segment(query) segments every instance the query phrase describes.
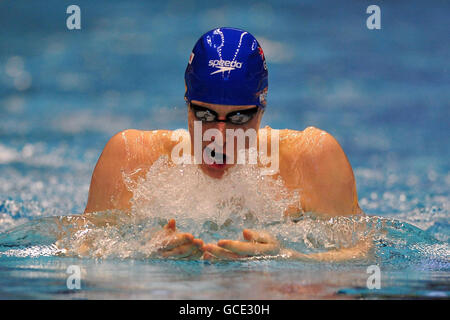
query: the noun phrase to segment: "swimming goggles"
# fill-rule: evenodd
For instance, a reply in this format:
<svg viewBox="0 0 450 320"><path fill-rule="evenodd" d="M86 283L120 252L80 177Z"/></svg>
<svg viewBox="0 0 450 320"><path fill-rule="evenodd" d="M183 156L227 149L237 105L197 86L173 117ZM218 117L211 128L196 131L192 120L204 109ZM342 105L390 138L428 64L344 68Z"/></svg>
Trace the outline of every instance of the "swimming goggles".
<svg viewBox="0 0 450 320"><path fill-rule="evenodd" d="M203 122L229 122L236 125L242 125L250 121L255 115L258 111L259 107L258 106L253 108L243 110L239 110L228 113L225 120L218 120L218 114L214 111L205 107L194 104L189 102L190 107L194 113L195 117L199 120Z"/></svg>

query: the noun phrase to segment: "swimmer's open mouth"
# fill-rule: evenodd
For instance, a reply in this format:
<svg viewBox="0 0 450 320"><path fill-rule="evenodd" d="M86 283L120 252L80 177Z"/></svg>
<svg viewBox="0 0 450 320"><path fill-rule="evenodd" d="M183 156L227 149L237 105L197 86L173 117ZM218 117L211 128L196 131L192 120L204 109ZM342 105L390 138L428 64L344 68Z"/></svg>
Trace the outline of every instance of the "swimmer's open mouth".
<svg viewBox="0 0 450 320"><path fill-rule="evenodd" d="M226 154L217 152L208 148L205 148L206 151L207 149L207 154L212 156L209 158L212 162L213 163L209 164L211 166L220 168L225 166L227 163L227 158Z"/></svg>

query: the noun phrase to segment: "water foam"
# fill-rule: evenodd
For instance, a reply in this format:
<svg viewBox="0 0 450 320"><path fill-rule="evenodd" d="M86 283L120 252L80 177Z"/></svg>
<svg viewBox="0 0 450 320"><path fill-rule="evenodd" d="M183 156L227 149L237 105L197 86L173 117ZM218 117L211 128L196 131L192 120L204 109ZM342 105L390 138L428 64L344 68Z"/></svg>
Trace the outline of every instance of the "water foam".
<svg viewBox="0 0 450 320"><path fill-rule="evenodd" d="M75 253L82 248L89 247L87 254L91 256L146 257L152 256L156 249L150 240L169 219L175 219L179 230L183 232L189 232L207 242L214 242L223 238L241 238L242 228L261 228L284 220L284 214L288 207L300 204L300 192L286 189L281 178L275 179L269 176L261 174L261 169L252 165L238 165L228 170L222 179L214 179L204 174L197 165L173 165L166 156L161 156L149 169L144 178L134 176L143 168L124 174L124 180L129 190L133 193L131 215L122 215L120 225L115 224L99 227L89 223L71 235L70 240L65 242L69 249L67 253Z"/></svg>
<svg viewBox="0 0 450 320"><path fill-rule="evenodd" d="M300 201L299 192L291 192L285 188L281 178L276 179L261 174L261 169L252 165L237 165L232 168L220 179L214 179L204 174L197 165L187 165L171 166L167 157L163 156L151 167L145 178L134 181L130 176L126 177L127 184L133 193L132 204L133 215L140 217L155 216L168 219L173 218L182 226L189 225L188 221L201 222L210 221L220 226L231 221L243 224L247 222L254 225L265 224L283 219L284 213L290 205L299 205Z"/></svg>
<svg viewBox="0 0 450 320"><path fill-rule="evenodd" d="M169 219L175 219L180 232L188 232L208 243L223 239L236 239L243 240L242 230L246 228L266 230L277 238L284 247L295 249L304 253L320 252L353 246L362 238L371 236L378 250L377 254L379 258L390 260L394 257L411 259L415 256L425 257L422 251L434 252L433 248L440 248L432 257L445 260L449 255L449 243L441 243L423 230L408 224L393 219L370 216L352 216L329 218L320 218L306 212L294 222L286 218L284 214L288 207L300 204L301 190L290 191L285 187L281 178L275 179L271 176L263 175L257 166L245 165L238 165L232 168L220 179L215 179L205 175L197 165L173 165L166 156L162 156L149 168L145 175L139 175L141 168L133 172L124 173L124 181L133 195L131 201L131 215L118 211L105 211L82 216L68 216L59 218L58 227L43 224L53 224L55 220L43 221L39 223L39 232L51 229L55 238L58 250L53 251L46 247L38 247L43 241L27 241L27 245L36 245L30 249L15 251L3 252L4 255L21 255L30 253L34 256L39 254L38 249L42 248L42 255L57 254L102 258L128 258L145 259L154 257L158 248L157 234ZM10 234L8 243L21 243L14 240L12 236L22 239L26 229L20 227ZM419 242L423 250L416 249Z"/></svg>

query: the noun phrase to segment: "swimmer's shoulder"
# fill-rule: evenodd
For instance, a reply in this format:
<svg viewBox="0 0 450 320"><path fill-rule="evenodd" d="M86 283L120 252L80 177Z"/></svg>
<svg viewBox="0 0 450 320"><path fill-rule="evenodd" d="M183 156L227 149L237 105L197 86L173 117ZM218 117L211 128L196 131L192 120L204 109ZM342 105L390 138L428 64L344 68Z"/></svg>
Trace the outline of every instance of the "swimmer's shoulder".
<svg viewBox="0 0 450 320"><path fill-rule="evenodd" d="M318 156L326 152L332 152L336 151L336 148L340 147L337 141L331 134L326 131L319 128L312 126L310 126L301 131L287 129L283 135L286 144L293 146L295 145L298 151L299 151L304 155Z"/></svg>
<svg viewBox="0 0 450 320"><path fill-rule="evenodd" d="M152 162L160 156L169 154L171 150L176 142L171 138L174 131L168 130L146 130L126 129L115 134L108 142L105 148L117 154L128 161L136 160L140 162L144 161L148 163L148 161Z"/></svg>
<svg viewBox="0 0 450 320"><path fill-rule="evenodd" d="M170 153L171 131L167 130L161 130L147 131L131 129L127 129L119 132L110 138L103 150L98 160L93 172L89 192L88 202L84 213L115 209L126 211L130 208L130 200L132 196L124 180L124 174L133 181L145 175L149 167L162 155Z"/></svg>
<svg viewBox="0 0 450 320"><path fill-rule="evenodd" d="M339 145L336 139L331 134L326 131L313 126L309 126L303 130L283 129L277 129L279 137L281 155L287 158L298 158L299 155L318 155L325 150L331 150L336 149ZM260 129L259 137L270 137L271 133L274 129L267 126Z"/></svg>
<svg viewBox="0 0 450 320"><path fill-rule="evenodd" d="M286 129L280 131L280 173L289 187L302 187L303 193L302 209L328 216L360 213L356 189L356 184L352 168L344 151L334 136L323 130L312 126L300 131Z"/></svg>
<svg viewBox="0 0 450 320"><path fill-rule="evenodd" d="M139 153L145 150L145 154L154 153L167 154L177 141L171 137L175 131L169 130L146 130L126 129L115 134L108 143L110 143L125 150L130 153ZM184 131L189 134L185 129Z"/></svg>
<svg viewBox="0 0 450 320"><path fill-rule="evenodd" d="M316 166L314 167L321 166L322 168L329 167L329 164L334 163L345 165L348 161L342 148L335 137L326 131L312 126L310 126L301 131L285 129L283 133L280 133L280 152L285 154L287 158L291 160L295 166L300 163Z"/></svg>
<svg viewBox="0 0 450 320"><path fill-rule="evenodd" d="M326 168L330 167L330 164L347 165L348 161L342 148L336 138L331 134L324 130L311 126L310 126L301 131L287 129L280 133L280 155L284 155L287 161L290 161L292 165L296 166L301 164L302 165Z"/></svg>
<svg viewBox="0 0 450 320"><path fill-rule="evenodd" d="M323 173L330 169L332 162L340 164L344 164L347 160L343 151L336 139L330 134L324 130L311 126L303 130L279 129L279 150L280 172L287 180L294 179L293 184L300 183L296 180L305 178L311 173L313 179L316 175L318 170Z"/></svg>

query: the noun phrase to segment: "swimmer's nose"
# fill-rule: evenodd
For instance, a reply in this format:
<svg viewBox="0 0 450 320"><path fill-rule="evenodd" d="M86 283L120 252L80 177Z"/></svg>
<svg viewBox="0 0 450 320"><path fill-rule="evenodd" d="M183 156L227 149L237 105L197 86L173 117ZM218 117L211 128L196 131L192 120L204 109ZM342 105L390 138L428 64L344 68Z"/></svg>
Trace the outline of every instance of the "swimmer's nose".
<svg viewBox="0 0 450 320"><path fill-rule="evenodd" d="M227 126L226 122L217 122L216 128L222 133L222 137L224 141L226 136L226 134L225 136L226 132L226 126Z"/></svg>
<svg viewBox="0 0 450 320"><path fill-rule="evenodd" d="M220 132L222 136L223 146L225 146L226 142L226 134L227 124L224 122L218 122L215 127ZM216 140L215 139L214 135L212 138L212 141Z"/></svg>

